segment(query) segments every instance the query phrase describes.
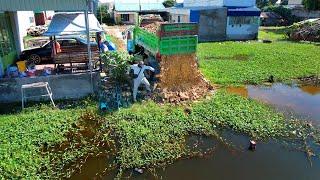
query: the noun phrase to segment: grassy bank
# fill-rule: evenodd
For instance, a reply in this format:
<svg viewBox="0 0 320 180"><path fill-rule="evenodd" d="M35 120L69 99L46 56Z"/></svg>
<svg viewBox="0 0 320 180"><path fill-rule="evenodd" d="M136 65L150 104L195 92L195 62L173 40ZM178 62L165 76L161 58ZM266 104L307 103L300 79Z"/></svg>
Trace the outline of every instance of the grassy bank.
<svg viewBox="0 0 320 180"><path fill-rule="evenodd" d="M211 43L205 43L199 44L198 53L200 61L200 67L205 76L214 83L225 85L234 84L260 84L268 80L270 76L273 76L276 81L284 81L296 78L316 75L320 73L320 46L313 44L308 44L296 43L285 41L280 41L283 36L282 30L276 31L271 29L260 31L260 37L264 39L269 39L278 40L268 44L254 41L244 42L233 42Z"/></svg>
<svg viewBox="0 0 320 180"><path fill-rule="evenodd" d="M116 163L122 169L136 167L162 165L192 154L185 146L185 137L192 134L215 136L217 128L229 128L235 131L247 134L255 138L269 138L294 136L291 131L299 127L304 130L305 126L287 123L282 115L276 113L268 107L257 102L223 92L219 92L213 99L193 104L188 107L166 105L160 106L152 102L137 104L127 109L122 109L112 114L100 117L92 111L88 114L82 114L93 106L89 105L83 109L57 110L49 110L45 107L38 109L33 108L26 112L10 115L0 115L0 135L1 139L0 150L0 168L2 172L0 178L15 178L28 177L32 179L55 175L60 175L65 168L90 152L94 152L95 143L106 140L112 131L118 145L116 156ZM78 137L77 132L90 132L87 127L78 123L85 118L93 123L100 122L100 127L93 127L96 129L105 128L106 122L111 130L99 135L75 141ZM61 146L67 139L69 144L66 149L52 148ZM53 151L43 153L43 149L55 149ZM103 137L98 141L96 137ZM71 138L70 131L74 132Z"/></svg>

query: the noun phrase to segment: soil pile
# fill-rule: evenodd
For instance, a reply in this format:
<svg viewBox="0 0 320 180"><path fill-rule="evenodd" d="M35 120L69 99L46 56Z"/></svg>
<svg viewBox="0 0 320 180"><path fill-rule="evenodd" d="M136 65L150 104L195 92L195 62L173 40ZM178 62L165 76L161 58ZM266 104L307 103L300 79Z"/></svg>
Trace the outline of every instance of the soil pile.
<svg viewBox="0 0 320 180"><path fill-rule="evenodd" d="M158 85L158 89L162 102L179 103L183 101L196 100L206 95L213 87L205 80L203 76L198 69L198 67L195 54L187 54L183 55L162 56L160 64L161 72L159 76L160 82Z"/></svg>
<svg viewBox="0 0 320 180"><path fill-rule="evenodd" d="M153 22L155 23L148 24L142 27L143 29L151 33L156 34L160 25L161 25L160 22Z"/></svg>
<svg viewBox="0 0 320 180"><path fill-rule="evenodd" d="M320 19L316 19L318 20L307 21L295 24L291 27L292 29L291 33L290 34L290 39L296 41L305 41L320 42Z"/></svg>

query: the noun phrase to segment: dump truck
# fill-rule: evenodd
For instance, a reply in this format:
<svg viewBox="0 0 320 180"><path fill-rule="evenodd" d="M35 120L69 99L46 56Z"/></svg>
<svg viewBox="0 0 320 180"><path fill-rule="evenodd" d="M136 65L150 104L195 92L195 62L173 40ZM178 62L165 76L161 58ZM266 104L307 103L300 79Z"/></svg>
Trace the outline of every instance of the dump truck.
<svg viewBox="0 0 320 180"><path fill-rule="evenodd" d="M156 69L156 81L159 92L161 92L163 101L175 103L183 101L199 99L208 91L210 85L205 80L198 69L196 53L198 41L198 23L172 23L152 21L149 18L148 21L143 21L151 23L143 23L139 26L135 26L133 30L133 41L134 47L133 54L143 54L143 58L145 62Z"/></svg>
<svg viewBox="0 0 320 180"><path fill-rule="evenodd" d="M167 55L188 54L195 53L197 49L198 39L198 25L195 23L159 23L154 32L148 31L147 27L151 25L156 26L157 22L152 24L146 25L144 27L136 26L133 31L133 36L134 44L139 47L143 47L146 54L151 55L158 58L162 55Z"/></svg>

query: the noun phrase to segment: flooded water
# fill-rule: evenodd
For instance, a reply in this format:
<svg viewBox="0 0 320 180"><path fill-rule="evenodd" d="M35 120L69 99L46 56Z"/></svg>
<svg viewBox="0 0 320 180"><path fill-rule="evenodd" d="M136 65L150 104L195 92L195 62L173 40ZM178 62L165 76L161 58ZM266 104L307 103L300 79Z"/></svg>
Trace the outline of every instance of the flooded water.
<svg viewBox="0 0 320 180"><path fill-rule="evenodd" d="M196 179L207 180L217 179L220 180L282 180L316 180L320 179L320 157L311 157L311 164L308 159L306 153L297 148L300 144L294 146L290 143L278 142L273 140L266 142L258 142L256 151L253 152L248 150L249 142L249 137L242 135L232 133L228 131L219 132L225 140L236 147L231 148L220 141L210 138L195 136L188 137L188 146L197 143L197 149L205 149L214 148L213 154L205 158L195 158L180 160L168 166L164 169L160 168L156 170L157 178L146 170L143 175L137 174L130 170L124 174L131 179L166 179L173 180L177 179L192 180ZM314 123L320 124L320 87L292 85L275 84L271 86L248 86L244 88L228 88L228 92L237 94L264 102L273 106L287 115L312 121ZM107 160L101 159L94 159L86 163L82 172L74 176L74 179L93 179L94 174L108 166L102 163ZM112 171L108 176L98 177L98 179L114 179L116 172ZM313 147L316 154L320 154L320 147Z"/></svg>
<svg viewBox="0 0 320 180"><path fill-rule="evenodd" d="M304 120L310 121L316 125L320 125L320 86L302 85L293 85L275 84L271 86L258 86L236 87L229 87L227 90L228 92L238 94L242 96L251 98L269 104L273 106L278 110L284 112L285 115Z"/></svg>
<svg viewBox="0 0 320 180"><path fill-rule="evenodd" d="M316 180L320 179L320 161L318 157L311 157L312 166L308 160L305 153L284 143L274 141L264 142L258 142L256 151L253 152L248 150L248 143L250 139L246 136L230 133L232 132L225 132L221 135L236 148L231 148L220 142L213 139L199 136L193 136L187 141L199 143L198 149L203 149L214 148L213 154L205 158L193 158L184 160L180 160L164 168L160 168L156 170L156 176L145 170L144 174L141 175L130 170L124 173L124 177L135 180L146 179L164 179L173 180L177 179L190 180L198 179L205 180L210 180L214 179L223 180L283 180ZM88 162L84 170L79 174L75 175L72 179L91 179L95 177L93 172L98 172L107 166L102 164L103 159ZM117 172L113 171L107 176L100 177L96 179L114 179ZM316 151L319 153L320 149Z"/></svg>

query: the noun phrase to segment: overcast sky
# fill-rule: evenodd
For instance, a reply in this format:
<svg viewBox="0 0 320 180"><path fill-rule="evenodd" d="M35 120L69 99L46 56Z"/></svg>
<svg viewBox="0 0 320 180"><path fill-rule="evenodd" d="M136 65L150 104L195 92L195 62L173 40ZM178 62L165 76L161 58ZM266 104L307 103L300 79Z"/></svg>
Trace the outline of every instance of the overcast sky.
<svg viewBox="0 0 320 180"><path fill-rule="evenodd" d="M163 0L140 0L141 3L142 2L148 2L146 3L150 2L148 3L153 2L165 1ZM105 2L112 2L115 0L101 0L99 1L104 3ZM125 0L125 2L138 2L139 0ZM182 2L184 1L182 0L177 0L177 2L181 3Z"/></svg>

